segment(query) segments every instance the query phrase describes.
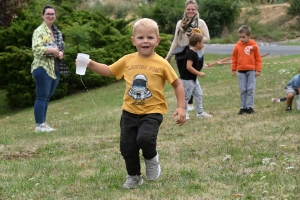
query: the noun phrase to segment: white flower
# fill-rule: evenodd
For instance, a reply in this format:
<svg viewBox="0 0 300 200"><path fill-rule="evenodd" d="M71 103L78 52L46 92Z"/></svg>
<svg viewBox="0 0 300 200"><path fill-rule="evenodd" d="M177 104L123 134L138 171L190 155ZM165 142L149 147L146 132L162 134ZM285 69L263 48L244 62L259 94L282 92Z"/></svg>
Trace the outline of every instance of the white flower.
<svg viewBox="0 0 300 200"><path fill-rule="evenodd" d="M225 158L223 158L223 161L226 161L231 159L231 155L225 155Z"/></svg>
<svg viewBox="0 0 300 200"><path fill-rule="evenodd" d="M262 160L262 164L265 165L269 164L270 160L270 158L265 158Z"/></svg>
<svg viewBox="0 0 300 200"><path fill-rule="evenodd" d="M284 74L285 72L285 70L284 69L280 69L279 72L280 74Z"/></svg>
<svg viewBox="0 0 300 200"><path fill-rule="evenodd" d="M259 179L262 180L266 178L266 176L263 176Z"/></svg>
<svg viewBox="0 0 300 200"><path fill-rule="evenodd" d="M289 167L287 167L286 170L293 169L295 168L291 166Z"/></svg>

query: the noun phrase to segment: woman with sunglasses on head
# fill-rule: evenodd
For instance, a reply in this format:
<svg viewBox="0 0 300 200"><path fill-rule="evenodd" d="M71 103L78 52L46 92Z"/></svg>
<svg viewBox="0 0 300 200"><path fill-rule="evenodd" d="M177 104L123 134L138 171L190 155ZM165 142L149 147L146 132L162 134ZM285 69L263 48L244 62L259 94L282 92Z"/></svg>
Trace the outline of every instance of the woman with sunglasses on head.
<svg viewBox="0 0 300 200"><path fill-rule="evenodd" d="M64 54L64 44L62 34L54 24L56 17L56 11L54 7L50 5L48 5L43 8L42 13L43 22L34 32L32 38L32 49L34 56L33 62L31 66L31 70L36 86L36 100L34 106L34 113L36 124L35 132L50 132L56 130L48 125L46 122L46 117L47 113L48 105L50 99L54 93L59 82L60 76L61 73L66 74L70 74L67 68L62 61Z"/></svg>
<svg viewBox="0 0 300 200"><path fill-rule="evenodd" d="M200 16L198 10L198 5L196 1L194 0L187 0L185 4L185 10L183 16L183 18L177 22L174 37L171 46L167 55L165 59L169 61L169 63L174 53L175 49L185 47L189 45L189 37L190 33L194 28L198 28L201 30L203 38L203 42L205 43L209 43L210 39L209 31L207 26L204 20L200 19ZM184 52L183 55L179 56L175 54L175 58L179 73L180 74L181 74L181 70L184 64L184 60L185 54ZM203 58L204 49L201 50L203 51L198 51L199 59L199 64L202 69L204 62L204 56ZM191 98L188 104L188 111L194 110L193 103L193 98Z"/></svg>

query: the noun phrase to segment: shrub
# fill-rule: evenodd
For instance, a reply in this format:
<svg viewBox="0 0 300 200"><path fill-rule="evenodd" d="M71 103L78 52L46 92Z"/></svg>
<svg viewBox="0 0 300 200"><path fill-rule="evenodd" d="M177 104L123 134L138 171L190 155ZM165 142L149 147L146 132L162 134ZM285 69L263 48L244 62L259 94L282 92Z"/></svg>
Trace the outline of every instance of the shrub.
<svg viewBox="0 0 300 200"><path fill-rule="evenodd" d="M239 1L231 0L198 0L199 10L200 17L206 22L209 29L210 35L213 37L219 37L225 27L230 28L238 17L239 17L240 11ZM178 20L182 19L184 11L185 5L184 1L180 0L176 0L172 1L168 0L155 1L155 2L151 4L145 3L140 7L139 14L142 17L148 17L153 19L157 21L159 25L162 32L169 34L174 34L176 24Z"/></svg>
<svg viewBox="0 0 300 200"><path fill-rule="evenodd" d="M300 0L290 0L290 7L288 7L287 13L290 15L295 16L300 15Z"/></svg>
<svg viewBox="0 0 300 200"><path fill-rule="evenodd" d="M28 1L31 1L29 0L1 0L0 3L1 10L0 15L0 26L6 27L10 25L14 18L17 12L18 13L21 9L22 11L23 6L25 6Z"/></svg>
<svg viewBox="0 0 300 200"><path fill-rule="evenodd" d="M154 19L158 24L161 32L169 34L174 34L176 26L177 21L181 19L183 15L184 11L184 5L185 7L184 1L180 0L172 0L174 1L166 0L162 0L158 1L154 1L156 2L151 4L145 3L141 6L140 5L140 9L138 13L141 17L145 17Z"/></svg>
<svg viewBox="0 0 300 200"><path fill-rule="evenodd" d="M75 59L78 52L88 53L92 59L102 63L111 64L126 54L137 51L130 41L131 33L131 27L129 25L133 19L129 20L112 20L98 12L78 11L66 6L56 6L58 13L56 24L62 32L66 46L65 51L64 62L72 73L71 77L62 74L60 82L52 100L61 98L78 90L84 89L79 75L75 75ZM40 12L34 12L31 10L23 10L8 28L0 30L0 61L1 65L0 72L0 84L7 92L7 99L11 107L25 107L33 105L35 98L35 87L30 68L33 59L33 55L31 49L31 39L33 31L41 24ZM104 77L94 73L88 69L84 78L84 82L88 88L100 87L110 83L116 79L113 77ZM166 35L162 35L162 41L156 52L162 56L166 55L170 44L169 43L170 38Z"/></svg>
<svg viewBox="0 0 300 200"><path fill-rule="evenodd" d="M230 29L233 24L234 24L235 20L239 17L241 9L238 2L234 0L201 0L199 5L201 17L206 23L209 29L209 30L211 37L220 37L224 28L226 27L226 28Z"/></svg>

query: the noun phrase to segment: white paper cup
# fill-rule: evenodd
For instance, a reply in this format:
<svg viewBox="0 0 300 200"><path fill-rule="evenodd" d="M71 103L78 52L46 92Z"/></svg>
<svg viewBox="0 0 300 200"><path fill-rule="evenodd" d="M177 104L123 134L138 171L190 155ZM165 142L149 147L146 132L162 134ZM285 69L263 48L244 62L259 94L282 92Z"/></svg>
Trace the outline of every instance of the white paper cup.
<svg viewBox="0 0 300 200"><path fill-rule="evenodd" d="M82 53L78 53L77 58L76 70L76 74L81 75L85 75L86 70L89 59L89 55L87 54Z"/></svg>

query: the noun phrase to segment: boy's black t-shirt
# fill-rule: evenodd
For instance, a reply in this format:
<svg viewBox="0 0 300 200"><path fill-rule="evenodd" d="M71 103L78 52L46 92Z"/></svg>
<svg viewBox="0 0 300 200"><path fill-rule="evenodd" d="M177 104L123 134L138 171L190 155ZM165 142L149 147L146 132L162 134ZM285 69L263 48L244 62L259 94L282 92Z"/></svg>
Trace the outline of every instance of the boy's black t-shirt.
<svg viewBox="0 0 300 200"><path fill-rule="evenodd" d="M193 61L193 68L194 68L198 71L202 70L201 69L199 64L199 60L197 52L192 51L194 50L188 49L184 60L183 66L181 72L180 78L184 80L195 80L197 79L197 75L193 74L187 70L187 61L189 60Z"/></svg>

